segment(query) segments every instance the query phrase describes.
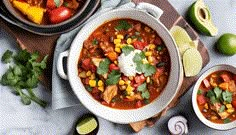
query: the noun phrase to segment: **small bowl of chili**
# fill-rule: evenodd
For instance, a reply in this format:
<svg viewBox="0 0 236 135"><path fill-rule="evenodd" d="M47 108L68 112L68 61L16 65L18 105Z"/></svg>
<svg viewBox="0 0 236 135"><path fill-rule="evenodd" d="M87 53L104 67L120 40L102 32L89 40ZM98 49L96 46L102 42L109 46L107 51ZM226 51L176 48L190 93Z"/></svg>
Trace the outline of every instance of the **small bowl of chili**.
<svg viewBox="0 0 236 135"><path fill-rule="evenodd" d="M236 68L232 66L228 65L216 65L208 70L200 76L193 89L192 98L192 102L193 108L196 114L200 121L209 127L220 130L226 130L231 129L236 127Z"/></svg>

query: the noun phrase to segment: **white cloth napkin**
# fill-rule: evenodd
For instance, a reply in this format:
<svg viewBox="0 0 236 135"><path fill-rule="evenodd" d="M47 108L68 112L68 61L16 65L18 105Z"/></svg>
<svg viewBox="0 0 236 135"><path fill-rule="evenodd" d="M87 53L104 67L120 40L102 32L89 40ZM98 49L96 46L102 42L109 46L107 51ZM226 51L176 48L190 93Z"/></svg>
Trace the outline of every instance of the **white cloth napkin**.
<svg viewBox="0 0 236 135"><path fill-rule="evenodd" d="M53 67L52 80L52 109L59 109L81 104L77 98L74 94L70 86L69 81L61 79L58 74L56 68L57 59L59 54L64 51L68 49L69 49L71 43L76 35L83 25L90 21L94 18L99 16L102 13L109 10L116 8L120 8L125 6L128 7L133 7L136 5L133 3L129 1L131 0L102 0L101 2L101 6L94 15L90 17L87 21L75 29L67 33L61 35L59 39L57 40L57 44L55 48L54 55Z"/></svg>

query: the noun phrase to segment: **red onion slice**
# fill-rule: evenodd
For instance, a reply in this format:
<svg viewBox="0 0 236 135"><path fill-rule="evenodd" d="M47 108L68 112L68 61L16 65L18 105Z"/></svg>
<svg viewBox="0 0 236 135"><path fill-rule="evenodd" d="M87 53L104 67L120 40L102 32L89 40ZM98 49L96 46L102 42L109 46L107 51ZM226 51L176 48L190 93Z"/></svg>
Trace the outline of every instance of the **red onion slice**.
<svg viewBox="0 0 236 135"><path fill-rule="evenodd" d="M174 135L181 135L186 134L188 133L188 129L187 122L186 118L185 118L182 116L176 116L172 117L170 120L169 118L168 124L168 128L171 134Z"/></svg>

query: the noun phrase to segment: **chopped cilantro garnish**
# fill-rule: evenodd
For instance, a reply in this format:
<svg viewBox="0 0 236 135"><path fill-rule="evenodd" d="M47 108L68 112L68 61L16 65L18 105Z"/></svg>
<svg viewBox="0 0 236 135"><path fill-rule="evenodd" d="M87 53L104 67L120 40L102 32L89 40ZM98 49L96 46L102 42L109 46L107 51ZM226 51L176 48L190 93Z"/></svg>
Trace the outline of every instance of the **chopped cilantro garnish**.
<svg viewBox="0 0 236 135"><path fill-rule="evenodd" d="M150 97L150 94L148 90L147 89L147 85L148 84L144 83L140 85L140 87L139 85L137 89L140 93L141 91L141 94L142 98L147 99L151 98Z"/></svg>
<svg viewBox="0 0 236 135"><path fill-rule="evenodd" d="M112 70L110 74L108 75L108 79L106 81L106 85L112 85L117 84L120 78L121 74L118 70Z"/></svg>
<svg viewBox="0 0 236 135"><path fill-rule="evenodd" d="M147 90L143 92L142 92L141 96L145 99L149 99L150 98L150 94L148 90Z"/></svg>
<svg viewBox="0 0 236 135"><path fill-rule="evenodd" d="M125 55L126 56L132 51L135 49L131 46L127 45L123 47L122 46L122 51Z"/></svg>
<svg viewBox="0 0 236 135"><path fill-rule="evenodd" d="M156 48L158 52L163 51L161 50L165 47L161 45L160 46L159 44Z"/></svg>
<svg viewBox="0 0 236 135"><path fill-rule="evenodd" d="M100 75L102 75L108 72L109 68L110 60L107 58L104 59L104 60L100 62L98 68L97 69L97 73Z"/></svg>
<svg viewBox="0 0 236 135"><path fill-rule="evenodd" d="M138 86L137 90L141 92L144 92L147 88L146 87L146 83L141 84L140 86Z"/></svg>
<svg viewBox="0 0 236 135"><path fill-rule="evenodd" d="M121 20L119 21L117 26L115 26L115 30L119 31L123 30L127 30L132 27L132 25L128 23L128 22L124 20Z"/></svg>
<svg viewBox="0 0 236 135"><path fill-rule="evenodd" d="M153 65L149 64L143 64L143 72L145 77L149 76L155 73L156 71L156 69Z"/></svg>
<svg viewBox="0 0 236 135"><path fill-rule="evenodd" d="M222 96L224 101L227 103L231 103L232 99L232 93L226 90L227 91L222 92Z"/></svg>
<svg viewBox="0 0 236 135"><path fill-rule="evenodd" d="M231 120L230 118L226 118L225 120L224 118L224 123L228 123L232 121Z"/></svg>
<svg viewBox="0 0 236 135"><path fill-rule="evenodd" d="M221 98L221 95L222 91L219 87L215 87L214 90L213 90L217 99Z"/></svg>
<svg viewBox="0 0 236 135"><path fill-rule="evenodd" d="M135 35L140 35L140 32L137 32L136 30Z"/></svg>
<svg viewBox="0 0 236 135"><path fill-rule="evenodd" d="M200 88L197 93L199 95L201 95L203 92Z"/></svg>
<svg viewBox="0 0 236 135"><path fill-rule="evenodd" d="M61 0L54 0L54 2L57 8L58 7L59 7L61 2L59 1Z"/></svg>
<svg viewBox="0 0 236 135"><path fill-rule="evenodd" d="M156 67L159 67L157 68L165 66L166 63L164 62L160 62L156 64Z"/></svg>
<svg viewBox="0 0 236 135"><path fill-rule="evenodd" d="M85 85L86 90L90 92L91 92L93 88L87 85L86 87Z"/></svg>
<svg viewBox="0 0 236 135"><path fill-rule="evenodd" d="M12 58L13 52L9 50L7 50L3 55L1 61L5 63L10 63Z"/></svg>
<svg viewBox="0 0 236 135"><path fill-rule="evenodd" d="M225 109L225 105L222 105L219 110L219 113L223 112Z"/></svg>
<svg viewBox="0 0 236 135"><path fill-rule="evenodd" d="M142 60L146 58L144 52L140 52L142 53L136 53L133 59L133 61L137 63L138 62L142 62Z"/></svg>
<svg viewBox="0 0 236 135"><path fill-rule="evenodd" d="M93 45L98 45L98 40L97 39L93 39L92 42Z"/></svg>

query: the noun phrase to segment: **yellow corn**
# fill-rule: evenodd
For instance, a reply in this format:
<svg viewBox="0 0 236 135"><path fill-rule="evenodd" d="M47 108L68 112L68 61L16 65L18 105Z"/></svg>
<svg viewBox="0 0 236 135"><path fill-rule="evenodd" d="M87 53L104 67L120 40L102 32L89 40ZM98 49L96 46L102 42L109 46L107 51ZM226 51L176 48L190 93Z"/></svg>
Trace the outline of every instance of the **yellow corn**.
<svg viewBox="0 0 236 135"><path fill-rule="evenodd" d="M228 109L227 110L228 113L233 113L234 111L234 109L232 108Z"/></svg>
<svg viewBox="0 0 236 135"><path fill-rule="evenodd" d="M148 62L151 63L153 62L153 60L152 56L148 56Z"/></svg>
<svg viewBox="0 0 236 135"><path fill-rule="evenodd" d="M92 80L96 78L94 73L92 73L89 78L90 79Z"/></svg>
<svg viewBox="0 0 236 135"><path fill-rule="evenodd" d="M117 53L121 53L121 49L117 47L116 46L115 50Z"/></svg>
<svg viewBox="0 0 236 135"><path fill-rule="evenodd" d="M119 80L119 85L124 85L125 84L124 80Z"/></svg>
<svg viewBox="0 0 236 135"><path fill-rule="evenodd" d="M131 44L132 43L132 39L130 38L129 38L126 40L127 44Z"/></svg>
<svg viewBox="0 0 236 135"><path fill-rule="evenodd" d="M115 44L116 49L117 48L120 48L121 46L121 44L119 43L117 44Z"/></svg>
<svg viewBox="0 0 236 135"><path fill-rule="evenodd" d="M98 84L99 87L104 85L103 81L101 79L100 81L99 79Z"/></svg>
<svg viewBox="0 0 236 135"><path fill-rule="evenodd" d="M130 79L128 80L133 80L134 77L132 76L127 77Z"/></svg>
<svg viewBox="0 0 236 135"><path fill-rule="evenodd" d="M211 120L214 120L218 119L217 116L211 116Z"/></svg>
<svg viewBox="0 0 236 135"><path fill-rule="evenodd" d="M151 51L147 51L146 53L145 51L145 56L151 56L152 54L152 52Z"/></svg>
<svg viewBox="0 0 236 135"><path fill-rule="evenodd" d="M84 78L88 77L86 76L86 72L85 71L81 71L83 72L79 73L79 77Z"/></svg>
<svg viewBox="0 0 236 135"><path fill-rule="evenodd" d="M87 71L86 74L86 76L89 76L87 77L91 76L92 72L91 71Z"/></svg>
<svg viewBox="0 0 236 135"><path fill-rule="evenodd" d="M131 83L131 82L132 81L129 80L125 81L125 85L126 83L127 85Z"/></svg>
<svg viewBox="0 0 236 135"><path fill-rule="evenodd" d="M120 34L118 34L117 37L117 39L124 39L124 36Z"/></svg>
<svg viewBox="0 0 236 135"><path fill-rule="evenodd" d="M146 83L150 83L150 77L147 77L146 79Z"/></svg>
<svg viewBox="0 0 236 135"><path fill-rule="evenodd" d="M89 80L89 83L90 87L95 87L96 85L96 80Z"/></svg>
<svg viewBox="0 0 236 135"><path fill-rule="evenodd" d="M226 104L226 106L228 109L232 108L232 105L230 104Z"/></svg>
<svg viewBox="0 0 236 135"><path fill-rule="evenodd" d="M104 86L100 86L99 88L98 86L98 91L99 89L102 93L104 90Z"/></svg>
<svg viewBox="0 0 236 135"><path fill-rule="evenodd" d="M116 64L117 66L118 63L116 59L114 62L114 64Z"/></svg>
<svg viewBox="0 0 236 135"><path fill-rule="evenodd" d="M114 44L120 44L121 43L121 39L114 39L113 43L114 41Z"/></svg>
<svg viewBox="0 0 236 135"><path fill-rule="evenodd" d="M126 89L127 93L130 95L134 88L132 86L128 85Z"/></svg>
<svg viewBox="0 0 236 135"><path fill-rule="evenodd" d="M149 44L149 49L151 50L155 49L156 46L153 44Z"/></svg>

